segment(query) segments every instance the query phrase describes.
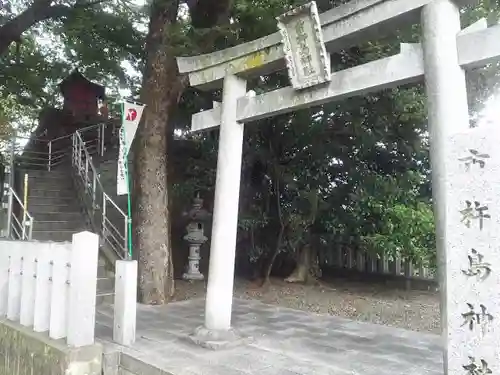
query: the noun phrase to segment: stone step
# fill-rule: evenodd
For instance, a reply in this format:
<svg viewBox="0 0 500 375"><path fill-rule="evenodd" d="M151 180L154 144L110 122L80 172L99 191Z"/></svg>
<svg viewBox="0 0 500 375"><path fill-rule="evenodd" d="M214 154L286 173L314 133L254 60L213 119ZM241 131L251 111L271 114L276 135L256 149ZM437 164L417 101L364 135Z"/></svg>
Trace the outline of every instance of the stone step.
<svg viewBox="0 0 500 375"><path fill-rule="evenodd" d="M76 231L74 230L60 230L56 231L50 230L33 230L32 234L32 238L35 240L43 241L66 242L71 242L73 234L81 232L87 230L84 228Z"/></svg>
<svg viewBox="0 0 500 375"><path fill-rule="evenodd" d="M62 187L58 188L56 185L49 187L44 188L37 185L29 189L28 198L35 197L60 198L69 198L76 199L76 192L73 187L62 188Z"/></svg>
<svg viewBox="0 0 500 375"><path fill-rule="evenodd" d="M35 216L37 214L48 214L56 212L59 213L71 213L80 212L78 203L74 198L71 200L63 200L63 203L59 200L43 198L35 198L31 197L28 203L28 211Z"/></svg>
<svg viewBox="0 0 500 375"><path fill-rule="evenodd" d="M107 266L107 262L103 256L102 252L100 252L99 259L98 273L98 277L104 278L113 276L114 274L113 272L107 269L108 265Z"/></svg>
<svg viewBox="0 0 500 375"><path fill-rule="evenodd" d="M75 221L37 221L35 216L35 219L33 229L35 231L57 231L64 230L62 231L70 230L76 232L83 230L85 230L85 222L81 220Z"/></svg>
<svg viewBox="0 0 500 375"><path fill-rule="evenodd" d="M21 168L16 171L21 175L28 174L28 178L38 179L51 180L67 180L71 175L71 169L65 168L50 171L41 169L25 169Z"/></svg>
<svg viewBox="0 0 500 375"><path fill-rule="evenodd" d="M114 292L104 292L100 293L98 292L96 296L96 305L107 304L112 304L114 301Z"/></svg>
<svg viewBox="0 0 500 375"><path fill-rule="evenodd" d="M80 211L67 211L51 212L52 206L42 206L41 209L39 205L36 211L30 210L30 213L35 217L37 222L66 221L78 221L85 222L86 217L84 213ZM50 209L51 211L46 211Z"/></svg>
<svg viewBox="0 0 500 375"><path fill-rule="evenodd" d="M73 186L73 176L69 174L65 176L60 178L59 177L31 176L28 177L29 188L51 187L55 187L59 188L63 187L68 188Z"/></svg>
<svg viewBox="0 0 500 375"><path fill-rule="evenodd" d="M74 197L76 193L75 188L73 184L68 182L54 183L38 182L32 181L29 185L28 192L28 196L32 195L35 196L45 196L44 191L61 191L67 193L71 193ZM24 189L20 188L19 190L21 191Z"/></svg>
<svg viewBox="0 0 500 375"><path fill-rule="evenodd" d="M119 374L128 375L139 374L164 375L162 374L176 375L169 372L164 371L155 365L151 364L122 352L120 355L119 364Z"/></svg>
<svg viewBox="0 0 500 375"><path fill-rule="evenodd" d="M64 196L57 197L37 196L33 195L29 197L28 206L46 205L63 206L61 205L68 206L75 208L71 211L77 211L79 206L79 202L76 193L75 195L66 197Z"/></svg>
<svg viewBox="0 0 500 375"><path fill-rule="evenodd" d="M97 282L97 293L100 294L105 294L114 293L114 278L110 277L99 277L98 275Z"/></svg>
<svg viewBox="0 0 500 375"><path fill-rule="evenodd" d="M105 270L103 266L99 266L98 271L97 289L96 300L96 304L109 303L114 303L114 284L115 282L114 277L109 276L109 272Z"/></svg>
<svg viewBox="0 0 500 375"><path fill-rule="evenodd" d="M48 202L44 205L38 204L34 204L30 200L28 203L28 210L32 216L33 216L39 221L59 221L57 220L66 221L70 221L81 216L83 221L85 218L85 214L81 213L80 208L76 204L77 202L73 203L70 205L56 205L56 202ZM61 213L62 214L61 218L58 218L57 213ZM57 212L53 212L57 209Z"/></svg>
<svg viewBox="0 0 500 375"><path fill-rule="evenodd" d="M29 169L19 171L21 175L28 174L28 178L50 181L51 180L63 180L69 176L71 176L73 172L72 166L67 166L66 168L62 168L55 170L47 171L49 170L27 170Z"/></svg>

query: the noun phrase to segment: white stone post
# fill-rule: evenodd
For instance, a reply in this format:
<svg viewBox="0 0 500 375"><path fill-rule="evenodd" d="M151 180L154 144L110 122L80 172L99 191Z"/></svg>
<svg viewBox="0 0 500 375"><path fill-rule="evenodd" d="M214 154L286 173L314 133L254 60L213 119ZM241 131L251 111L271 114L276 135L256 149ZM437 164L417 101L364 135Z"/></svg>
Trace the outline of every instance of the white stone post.
<svg viewBox="0 0 500 375"><path fill-rule="evenodd" d="M44 244L44 246L37 255L36 262L35 298L34 303L34 313L33 330L36 332L44 332L49 330L50 326L51 298L51 268L52 268L50 255L51 256L53 244L49 242L48 244Z"/></svg>
<svg viewBox="0 0 500 375"><path fill-rule="evenodd" d="M22 285L23 254L23 250L21 246L16 246L19 251L17 252L10 252L9 257L9 270L8 291L7 314L7 318L12 321L18 321L20 316L21 295Z"/></svg>
<svg viewBox="0 0 500 375"><path fill-rule="evenodd" d="M115 273L115 288L114 313L113 340L119 344L129 346L135 342L136 328L137 291L137 280L138 266L137 261L122 260L116 262Z"/></svg>
<svg viewBox="0 0 500 375"><path fill-rule="evenodd" d="M460 15L459 8L452 0L435 0L424 7L422 14L423 44L425 79L428 101L428 117L430 138L433 197L436 225L438 262L441 296L441 309L443 336L447 338L448 316L446 301L447 290L446 286L447 264L448 259L447 254L447 241L446 225L447 219L446 213L448 205L445 188L446 174L446 159L448 152L446 142L451 133L462 131L469 127L469 121L465 73L458 63L458 58L456 38L460 30ZM448 369L447 362L447 350L445 346L444 361L446 374Z"/></svg>
<svg viewBox="0 0 500 375"><path fill-rule="evenodd" d="M0 240L2 248L0 252L0 318L4 318L7 314L8 298L9 274L9 263L10 247L11 241L4 241Z"/></svg>
<svg viewBox="0 0 500 375"><path fill-rule="evenodd" d="M28 327L33 325L34 317L35 287L36 274L35 262L35 258L37 247L33 246L33 243L25 243L26 250L23 257L23 266L21 294L20 313L20 324L24 326Z"/></svg>
<svg viewBox="0 0 500 375"><path fill-rule="evenodd" d="M70 288L69 281L69 274L70 270L69 266L71 257L71 244L52 244L51 249L51 259L52 263L50 280L51 284L50 322L49 325L49 337L56 340L67 337L67 328L69 304L69 292Z"/></svg>
<svg viewBox="0 0 500 375"><path fill-rule="evenodd" d="M224 78L221 122L220 131L215 196L210 254L205 316L205 328L212 330L229 330L231 326L231 321L234 275L235 254L238 214L244 125L236 121L237 115L237 100L246 94L246 80L240 78L233 75L229 75Z"/></svg>
<svg viewBox="0 0 500 375"><path fill-rule="evenodd" d="M88 232L82 232L73 235L72 244L71 258L69 308L68 321L67 344L71 347L79 347L94 344L96 299L99 240L98 235Z"/></svg>

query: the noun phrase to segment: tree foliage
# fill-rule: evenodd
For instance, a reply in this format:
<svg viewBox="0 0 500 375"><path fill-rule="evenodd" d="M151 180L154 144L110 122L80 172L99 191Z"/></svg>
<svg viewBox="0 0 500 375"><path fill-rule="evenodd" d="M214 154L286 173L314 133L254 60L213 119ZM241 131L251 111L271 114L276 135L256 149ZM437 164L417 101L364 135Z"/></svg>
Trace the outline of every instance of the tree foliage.
<svg viewBox="0 0 500 375"><path fill-rule="evenodd" d="M79 68L88 78L104 84L111 89L110 95L116 94L119 87L137 88L141 77L130 76L123 67L123 63L139 69L143 56L144 33L137 28L144 14L124 0L109 0L89 2L75 1L53 1L38 0L31 2L23 0L10 0L0 7L0 75L0 98L4 100L9 97L14 98L17 106L14 126L20 131L32 128L41 109L61 102L56 85L75 68Z"/></svg>

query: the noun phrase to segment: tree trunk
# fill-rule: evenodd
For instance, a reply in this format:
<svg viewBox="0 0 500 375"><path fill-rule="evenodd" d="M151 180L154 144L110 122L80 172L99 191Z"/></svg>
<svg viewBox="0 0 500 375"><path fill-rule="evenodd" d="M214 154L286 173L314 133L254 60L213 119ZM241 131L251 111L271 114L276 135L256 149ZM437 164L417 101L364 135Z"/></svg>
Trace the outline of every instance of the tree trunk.
<svg viewBox="0 0 500 375"><path fill-rule="evenodd" d="M280 225L280 228L275 249L268 262L265 269L263 281L263 286L269 283L270 281L270 275L275 261L280 251L282 245L284 233L284 227Z"/></svg>
<svg viewBox="0 0 500 375"><path fill-rule="evenodd" d="M285 233L285 225L283 221L283 217L281 203L281 173L276 161L273 163L274 169L274 179L273 183L276 208L277 219L279 226L279 230L274 251L269 259L267 266L265 270L263 281L263 286L269 284L271 271L274 263L281 249L284 235ZM269 147L272 154L273 152L273 148L271 143Z"/></svg>
<svg viewBox="0 0 500 375"><path fill-rule="evenodd" d="M318 258L316 249L312 246L306 243L300 250L297 260L297 264L295 269L289 277L285 279L286 282L293 283L308 283L315 282L319 276L321 278L321 270L318 264Z"/></svg>
<svg viewBox="0 0 500 375"><path fill-rule="evenodd" d="M305 283L309 281L309 275L312 262L312 250L311 246L307 244L301 248L297 258L297 264L295 269L289 277L285 279L286 282L295 283Z"/></svg>
<svg viewBox="0 0 500 375"><path fill-rule="evenodd" d="M179 0L152 0L148 35L146 41L146 61L141 94L141 102L147 105L144 112L144 118L137 132L137 139L134 149L134 191L133 198L134 248L139 260L138 288L140 302L148 304L163 304L170 300L175 290L171 243L168 180L168 147L171 130L169 128L170 115L176 107L185 86L185 79L179 76L176 61L175 42L172 31L177 19ZM207 19L211 21L193 27L213 27L215 22L222 22L228 19L230 0L193 0L188 3L192 19ZM209 39L203 42L209 46L213 45ZM214 31L213 36L218 36Z"/></svg>
<svg viewBox="0 0 500 375"><path fill-rule="evenodd" d="M140 302L148 304L164 304L174 295L174 285L170 230L168 181L167 172L169 117L182 92L183 84L178 74L174 51L169 38L169 29L177 20L178 0L156 0L152 6L149 28L146 44L147 59L142 88L141 101L145 104L144 119L138 130L136 144L134 148L134 207L133 211L134 235L134 248L139 260L139 278L138 282Z"/></svg>

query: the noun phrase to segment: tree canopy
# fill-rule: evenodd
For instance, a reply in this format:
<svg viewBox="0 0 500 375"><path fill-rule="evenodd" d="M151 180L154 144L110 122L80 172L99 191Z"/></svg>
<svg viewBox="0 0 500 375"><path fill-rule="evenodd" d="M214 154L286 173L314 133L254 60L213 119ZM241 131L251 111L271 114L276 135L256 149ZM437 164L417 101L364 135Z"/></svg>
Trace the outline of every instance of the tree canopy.
<svg viewBox="0 0 500 375"><path fill-rule="evenodd" d="M134 195L135 244L144 265L140 272L143 302L164 303L173 291L169 209L172 201L187 206L194 193L199 192L209 201L213 196L218 131L194 136L186 132L191 114L211 106L212 100L220 98L220 91L202 93L187 87L186 80L177 73L174 56L198 54L248 41L276 31L275 17L303 1L293 0L228 0L196 1L152 0L140 5L124 0L73 1L26 0L0 0L0 136L32 125L40 108L57 103L56 84L76 66L90 78L107 86L113 95L126 86L132 95L148 105L135 147L136 169ZM422 85L411 85L304 110L255 123L246 128L238 240L238 262L241 268L251 267L264 279L268 277L277 258L299 259L305 248L321 258L340 246L354 247L378 256L399 256L428 265L434 265L435 253L434 224L431 203L425 97ZM334 53L331 58L335 71L396 53L400 43L419 40L419 26L415 25L395 31L391 35ZM169 140L176 130L196 144L197 153L184 156L183 179L174 183L167 176L168 157L173 152ZM469 74L471 109L476 111L495 86L498 69L494 66ZM261 92L288 85L285 71L249 81L250 89ZM469 24L481 17L499 15L495 1L482 0L479 5L464 10L465 23ZM319 8L325 10L344 2L339 0L319 0ZM295 275L299 281L304 275Z"/></svg>
<svg viewBox="0 0 500 375"><path fill-rule="evenodd" d="M75 68L80 68L89 79L99 81L115 92L121 87L129 87L136 90L140 82L140 77L130 76L124 68L124 64L129 65L139 70L144 55L143 50L144 31L140 27L146 16L139 7L124 0L83 1L3 0L0 4L0 100L14 99L18 107L9 113L15 113L16 125L28 128L33 127L39 112L44 107L56 104L60 100L56 88L57 84Z"/></svg>

